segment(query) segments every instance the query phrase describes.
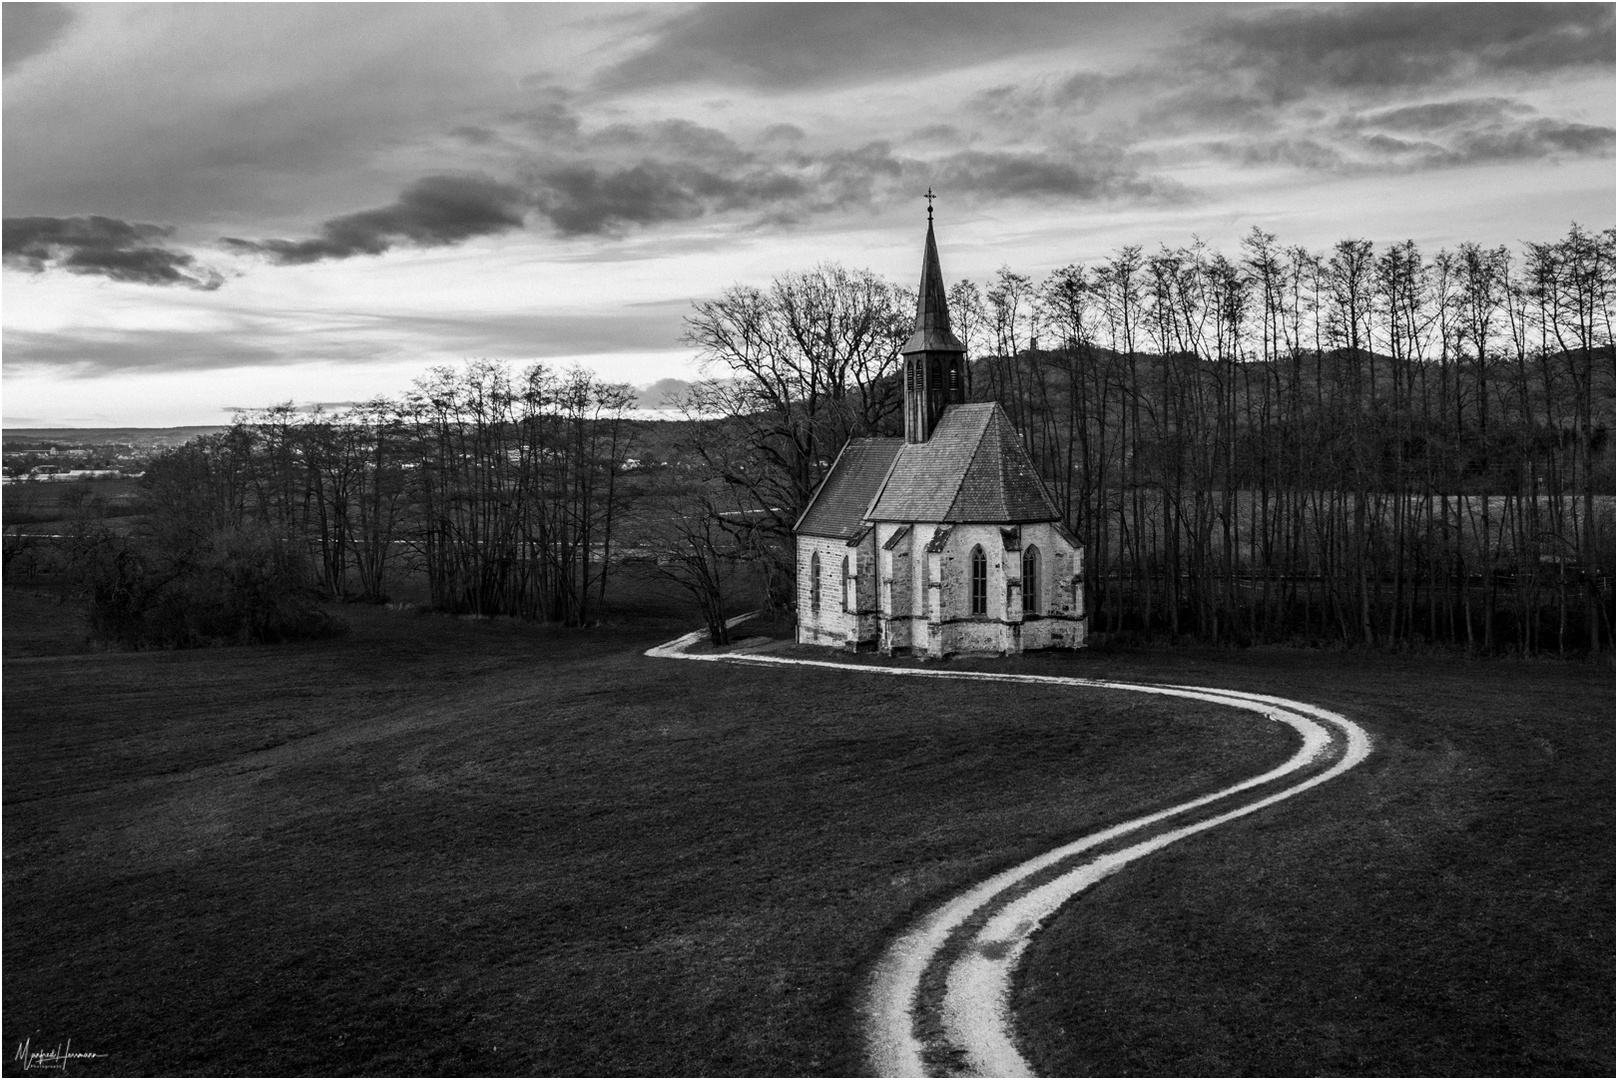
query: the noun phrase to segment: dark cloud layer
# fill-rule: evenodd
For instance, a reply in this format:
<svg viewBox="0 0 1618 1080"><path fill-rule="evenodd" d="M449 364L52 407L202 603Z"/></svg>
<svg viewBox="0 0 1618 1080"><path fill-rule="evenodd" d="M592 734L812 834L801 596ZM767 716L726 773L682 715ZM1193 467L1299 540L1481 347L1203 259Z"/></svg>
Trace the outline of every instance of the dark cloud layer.
<svg viewBox="0 0 1618 1080"><path fill-rule="evenodd" d="M1606 4L1324 4L1210 10L1214 17L1177 39L1171 37L1151 61L1111 72L1079 71L986 88L966 100L966 114L1016 139L1059 147L1085 131L1126 151L1155 145L1167 159L1186 165L1203 153L1237 165L1358 174L1392 173L1504 162L1611 156L1614 130L1571 117L1546 116L1510 95L1524 80L1611 73L1615 41L1614 7ZM1126 176L1116 190L1137 195L1143 187ZM1458 96L1481 85L1496 91L1490 96Z"/></svg>
<svg viewBox="0 0 1618 1080"><path fill-rule="evenodd" d="M0 52L3 56L3 69L5 74L9 74L24 61L49 49L72 25L76 18L68 4L43 2L31 3L10 2L0 5Z"/></svg>
<svg viewBox="0 0 1618 1080"><path fill-rule="evenodd" d="M428 248L520 228L529 216L545 222L560 237L621 235L629 230L723 214L753 215L755 221L785 223L830 211L875 208L939 184L966 198L1164 199L1183 194L1175 184L1143 173L1117 146L1077 142L1048 152L959 151L923 160L899 153L885 140L854 147L809 147L803 131L784 125L766 129L750 149L717 129L682 120L612 124L588 131L558 97L531 112L507 115L499 127L458 128L449 135L464 144L499 148L510 182L479 176L432 176L413 183L390 205L330 219L309 240L225 238L227 246L289 264L380 254L401 243Z"/></svg>
<svg viewBox="0 0 1618 1080"><path fill-rule="evenodd" d="M334 218L322 223L318 237L299 241L275 239L258 241L227 237L225 243L238 250L260 253L282 264L300 264L335 258L380 254L403 242L420 247L448 246L474 237L518 229L524 225L524 196L517 188L478 176L441 175L424 177L407 187L393 204Z"/></svg>
<svg viewBox="0 0 1618 1080"><path fill-rule="evenodd" d="M224 278L216 271L197 262L194 256L159 243L174 233L173 227L127 222L100 215L67 218L25 217L5 219L3 229L3 256L6 264L34 274L52 267L83 275L101 276L120 281L151 285L180 286L208 290L218 288Z"/></svg>
<svg viewBox="0 0 1618 1080"><path fill-rule="evenodd" d="M1223 19L1206 29L1191 52L1212 68L1255 73L1261 86L1277 100L1293 100L1318 87L1366 90L1424 86L1457 77L1487 72L1543 73L1565 68L1612 64L1615 41L1614 7L1610 4L1357 4L1289 7Z"/></svg>
<svg viewBox="0 0 1618 1080"><path fill-rule="evenodd" d="M801 179L767 168L752 168L728 174L681 162L647 160L626 168L606 169L587 164L573 164L545 172L537 178L536 204L562 235L611 233L627 225L650 225L700 217L713 212L769 206L802 196L807 188Z"/></svg>

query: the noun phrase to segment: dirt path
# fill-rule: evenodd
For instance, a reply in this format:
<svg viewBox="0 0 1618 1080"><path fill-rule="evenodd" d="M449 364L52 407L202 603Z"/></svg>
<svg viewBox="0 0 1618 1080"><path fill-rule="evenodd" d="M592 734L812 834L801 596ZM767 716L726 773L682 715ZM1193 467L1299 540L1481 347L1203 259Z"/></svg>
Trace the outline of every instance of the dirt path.
<svg viewBox="0 0 1618 1080"><path fill-rule="evenodd" d="M1017 1048L1010 1006L1011 982L1017 964L1039 927L1079 893L1127 865L1180 840L1283 801L1339 776L1368 757L1372 745L1366 732L1344 716L1290 699L1211 688L1126 683L1081 678L884 667L746 653L687 653L704 634L699 630L647 651L648 656L671 659L822 667L874 675L1067 685L1079 688L1121 690L1191 699L1251 711L1293 728L1302 739L1298 751L1280 766L1229 787L1075 840L978 883L934 910L891 944L875 967L864 1003L868 1061L875 1076L1032 1076L1033 1069Z"/></svg>

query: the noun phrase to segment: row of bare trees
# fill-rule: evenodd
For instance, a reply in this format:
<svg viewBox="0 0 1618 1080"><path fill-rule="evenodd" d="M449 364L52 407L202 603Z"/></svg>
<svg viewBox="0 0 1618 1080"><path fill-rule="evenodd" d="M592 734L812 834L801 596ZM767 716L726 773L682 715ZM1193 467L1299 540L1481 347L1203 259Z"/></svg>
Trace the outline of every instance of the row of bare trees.
<svg viewBox="0 0 1618 1080"><path fill-rule="evenodd" d="M980 362L979 390L1003 403L1022 431L1068 520L1089 546L1088 583L1096 627L1251 641L1305 637L1357 643L1450 642L1488 650L1600 649L1612 645L1612 454L1614 237L1574 227L1559 241L1529 244L1521 257L1472 244L1428 256L1409 241L1377 250L1366 240L1343 241L1324 254L1285 245L1254 229L1235 260L1199 244L1150 254L1129 246L1097 266L1066 266L1039 282L1003 269L985 291L958 286L953 310Z"/></svg>
<svg viewBox="0 0 1618 1080"><path fill-rule="evenodd" d="M1254 229L1234 260L1201 244L1149 253L1128 246L1098 265L1063 267L1039 282L1004 268L985 289L960 281L949 291L953 320L974 361L975 398L1000 400L1016 422L1069 523L1088 543L1087 584L1095 629L1243 642L1309 639L1372 644L1447 642L1485 650L1562 651L1611 647L1614 236L1573 227L1561 240L1529 244L1521 257L1470 243L1429 256L1408 241L1379 250L1358 239L1315 253ZM695 304L685 336L716 376L692 392L696 450L728 494L721 522L737 542L777 563L781 603L790 595L790 528L847 436L896 434L899 416L898 351L909 329L914 295L866 273L828 266Z"/></svg>
<svg viewBox="0 0 1618 1080"><path fill-rule="evenodd" d="M195 440L155 461L147 488L154 519L183 522L200 535L250 527L306 551L314 583L329 598L383 599L390 574L411 573L424 577L434 607L477 614L505 614L578 624L597 618L604 602L631 434L629 388L578 370L560 374L539 363L514 376L505 366L477 361L462 368L434 368L400 401L377 399L336 413L306 413L285 405L241 415L229 430Z"/></svg>

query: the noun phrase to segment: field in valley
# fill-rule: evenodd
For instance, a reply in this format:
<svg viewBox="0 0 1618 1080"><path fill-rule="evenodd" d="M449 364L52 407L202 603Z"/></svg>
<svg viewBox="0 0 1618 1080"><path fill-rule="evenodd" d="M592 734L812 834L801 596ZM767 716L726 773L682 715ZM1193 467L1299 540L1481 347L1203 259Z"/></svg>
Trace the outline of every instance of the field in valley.
<svg viewBox="0 0 1618 1080"><path fill-rule="evenodd" d="M652 614L582 631L344 607L353 632L331 642L171 653L85 653L68 611L36 591L5 593L4 840L4 1039L108 1053L109 1074L848 1074L861 1068L855 1008L864 972L893 931L957 888L1070 837L1257 772L1291 753L1291 735L1249 714L1116 692L905 680L650 660L641 651L688 628L688 618ZM1603 1073L1613 1069L1613 695L1611 666L1277 651L1095 652L956 662L962 666L1226 686L1298 697L1351 714L1379 741L1372 761L1323 789L1155 856L1067 908L1037 943L1018 990L1030 1055L1048 1071L1070 1073Z"/></svg>

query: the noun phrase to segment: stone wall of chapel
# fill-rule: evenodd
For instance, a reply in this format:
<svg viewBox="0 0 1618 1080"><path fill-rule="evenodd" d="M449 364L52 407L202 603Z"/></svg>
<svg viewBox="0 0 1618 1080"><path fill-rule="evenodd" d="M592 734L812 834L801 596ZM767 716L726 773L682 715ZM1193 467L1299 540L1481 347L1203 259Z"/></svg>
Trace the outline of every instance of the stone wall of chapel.
<svg viewBox="0 0 1618 1080"><path fill-rule="evenodd" d="M845 547L853 580L850 584L849 594L853 623L853 639L847 643L854 648L876 648L882 630L879 607L878 550L874 528L868 531L862 541L854 547Z"/></svg>
<svg viewBox="0 0 1618 1080"><path fill-rule="evenodd" d="M857 630L857 615L844 611L842 570L842 559L848 555L852 567L856 554L843 540L799 535L796 539L797 559L798 643L843 647ZM818 607L814 602L813 592L812 559L817 552L820 558L820 597Z"/></svg>
<svg viewBox="0 0 1618 1080"><path fill-rule="evenodd" d="M1083 587L1084 551L1069 544L1052 524L1022 526L1021 544L1024 551L1030 545L1036 546L1040 554L1040 572L1035 583L1038 593L1035 612L1024 616L1022 631L1023 648L1028 650L1054 647L1077 648L1085 644L1087 633ZM1018 552L1017 573L1021 577L1021 552Z"/></svg>
<svg viewBox="0 0 1618 1080"><path fill-rule="evenodd" d="M1000 527L996 525L958 524L952 529L942 552L933 554L940 584L938 616L931 651L935 656L963 652L1014 652L1020 648L1018 631L1007 621L1007 557L1017 555L1005 551ZM981 546L986 562L986 609L983 615L973 616L971 609L971 575L972 551Z"/></svg>
<svg viewBox="0 0 1618 1080"><path fill-rule="evenodd" d="M925 582L916 572L915 552L918 547L918 529L913 528L889 550L887 545L904 526L883 523L876 526L873 539L878 561L877 566L878 604L881 615L880 646L886 652L911 648L916 636L916 616L925 614L918 607L925 598ZM921 637L925 639L925 625L923 621Z"/></svg>
<svg viewBox="0 0 1618 1080"><path fill-rule="evenodd" d="M1082 549L1074 549L1051 524L1023 525L1015 550L1007 550L1000 525L956 525L942 552L930 556L938 583L939 611L931 626L927 651L933 655L978 651L1013 652L1054 647L1078 648L1084 644L1086 627L1083 620ZM1038 546L1041 558L1038 611L1026 614L1022 611L1022 551L1029 543ZM987 563L986 612L975 617L971 612L971 552L981 546Z"/></svg>

